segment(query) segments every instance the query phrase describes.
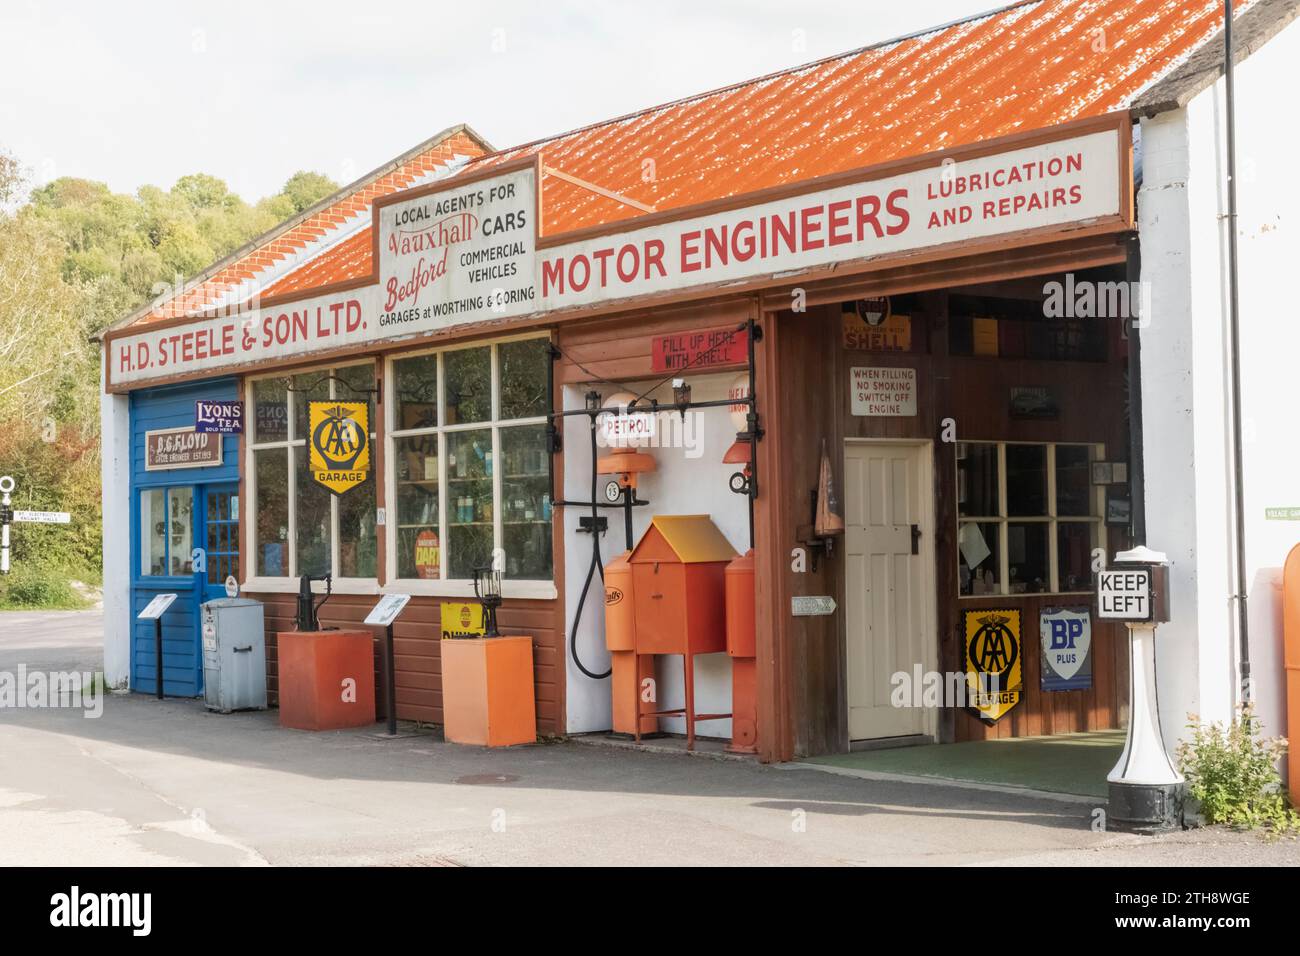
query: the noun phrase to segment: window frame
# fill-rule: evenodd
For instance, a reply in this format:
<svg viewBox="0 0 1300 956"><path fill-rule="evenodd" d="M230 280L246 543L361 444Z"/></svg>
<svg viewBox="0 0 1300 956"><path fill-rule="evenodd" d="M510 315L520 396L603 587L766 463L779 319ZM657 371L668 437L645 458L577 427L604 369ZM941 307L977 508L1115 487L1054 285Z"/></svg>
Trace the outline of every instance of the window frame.
<svg viewBox="0 0 1300 956"><path fill-rule="evenodd" d="M195 546L196 516L194 512L194 491L197 486L191 483L142 485L136 488L136 509L135 532L137 540L137 555L133 562L132 579L142 584L167 581L191 581L197 572L171 574L171 536L169 527L163 534L164 547L163 566L168 569L161 574L146 573L141 569L148 554L142 521L144 496L156 492L162 492L163 497L165 520L170 521L169 506L172 492L182 490L189 493L191 502L189 537L191 554Z"/></svg>
<svg viewBox="0 0 1300 956"><path fill-rule="evenodd" d="M1058 544L1058 530L1061 524L1092 525L1093 548L1104 547L1105 525L1105 487L1090 484L1091 514L1085 515L1058 515L1056 453L1057 447L1082 447L1090 450L1089 463L1105 460L1105 443L1063 441L1047 442L962 439L959 444L994 446L997 452L998 485L997 489L998 515L961 515L961 502L956 502L956 541L959 541L963 524L995 524L998 529L998 586L996 591L983 594L960 594L961 552L957 548L958 600L981 600L995 598L1055 597L1060 596L1091 595L1093 589L1061 591ZM1045 448L1047 514L1038 516L1008 515L1008 484L1006 451L1009 446L1036 446ZM1049 572L1048 589L1043 591L1012 592L1010 588L1009 527L1013 524L1045 524L1048 529L1047 553ZM954 498L959 485L960 457L954 459Z"/></svg>
<svg viewBox="0 0 1300 956"><path fill-rule="evenodd" d="M385 467L384 495L391 533L385 535L386 590L443 596L473 596L472 578L449 578L448 487L446 478L448 435L463 432L489 430L492 437L493 553L499 553L504 541L502 498L503 469L501 451L501 431L512 427L545 426L549 420L547 414L509 419L500 419L501 385L499 346L520 341L550 341L550 332L532 332L486 340L477 340L386 355L384 370L384 462L396 462L398 443L407 438L436 435L439 461L438 528L440 547L440 577L436 579L406 578L398 577L397 547L399 518L395 467ZM445 357L453 352L488 347L491 378L490 418L483 422L447 424ZM437 356L437 424L427 427L398 429L397 422L398 408L396 362L429 355ZM552 555L551 576L547 579L515 579L503 577L503 596L525 598L556 598L555 511L553 506L550 528Z"/></svg>
<svg viewBox="0 0 1300 956"><path fill-rule="evenodd" d="M377 389L379 368L374 356L304 368L286 369L244 377L245 408L249 410L244 445L244 480L248 488L247 500L242 507L250 545L248 559L244 561L245 589L269 592L296 591L298 586L297 495L297 469L305 468L306 438L297 436L297 415L291 387L286 390L286 439L274 441L256 441L255 386L257 382L280 379L291 383L295 377L329 376L330 399L366 394L344 388L345 395L338 395L339 382L333 377L342 369L369 366L374 370ZM286 450L288 524L286 574L282 576L262 576L257 574L257 511L259 499L257 484L256 451ZM334 593L379 593L379 570L382 553L379 530L381 526L376 519L376 577L343 577L336 573L340 568L339 495L330 494L330 568ZM375 481L376 509L383 508L379 503L380 477L375 445L382 433L378 427L380 391L372 394L373 411L369 436L372 443L371 468Z"/></svg>

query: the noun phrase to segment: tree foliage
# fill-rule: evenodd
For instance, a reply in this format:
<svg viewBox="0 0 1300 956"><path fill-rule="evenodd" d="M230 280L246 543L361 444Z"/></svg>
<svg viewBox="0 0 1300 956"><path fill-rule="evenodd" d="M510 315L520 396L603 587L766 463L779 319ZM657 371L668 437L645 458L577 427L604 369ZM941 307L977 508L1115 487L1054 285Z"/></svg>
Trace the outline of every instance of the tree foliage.
<svg viewBox="0 0 1300 956"><path fill-rule="evenodd" d="M296 172L278 194L249 205L220 179L202 172L181 177L170 190L145 185L133 195L114 194L104 183L64 177L30 190L17 159L0 150L0 474L13 474L19 487L15 506L73 512L72 528L24 526L14 532L15 562L96 571L100 561L99 419L100 349L94 336L140 305L171 289L289 217L299 214L338 188L320 173Z"/></svg>

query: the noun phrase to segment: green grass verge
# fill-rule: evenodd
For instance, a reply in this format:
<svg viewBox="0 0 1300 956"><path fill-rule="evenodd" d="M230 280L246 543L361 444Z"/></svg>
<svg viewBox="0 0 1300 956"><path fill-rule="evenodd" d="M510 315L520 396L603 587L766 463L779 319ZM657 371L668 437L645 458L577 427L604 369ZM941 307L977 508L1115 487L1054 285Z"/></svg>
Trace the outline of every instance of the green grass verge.
<svg viewBox="0 0 1300 956"><path fill-rule="evenodd" d="M89 607L90 603L79 595L70 584L71 580L86 581L96 576L88 573L57 569L26 566L14 568L8 575L0 576L0 610L77 610Z"/></svg>

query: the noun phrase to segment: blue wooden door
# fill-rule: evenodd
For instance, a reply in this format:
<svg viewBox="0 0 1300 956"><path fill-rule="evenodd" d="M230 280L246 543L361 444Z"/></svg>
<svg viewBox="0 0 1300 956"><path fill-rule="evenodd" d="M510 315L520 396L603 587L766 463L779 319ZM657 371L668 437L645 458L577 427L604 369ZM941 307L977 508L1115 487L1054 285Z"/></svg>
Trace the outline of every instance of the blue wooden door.
<svg viewBox="0 0 1300 956"><path fill-rule="evenodd" d="M135 616L157 593L177 593L177 599L163 616L163 672L165 692L170 696L197 696L203 692L202 652L199 629L199 604L223 595L226 575L238 572L238 489L240 435L222 435L222 460L218 466L150 470L145 453L149 431L194 427L196 400L232 400L238 397L237 382L228 378L131 392L131 419L132 633L131 688L153 694L159 674L153 622L136 620ZM203 550L203 571L196 566L196 550Z"/></svg>

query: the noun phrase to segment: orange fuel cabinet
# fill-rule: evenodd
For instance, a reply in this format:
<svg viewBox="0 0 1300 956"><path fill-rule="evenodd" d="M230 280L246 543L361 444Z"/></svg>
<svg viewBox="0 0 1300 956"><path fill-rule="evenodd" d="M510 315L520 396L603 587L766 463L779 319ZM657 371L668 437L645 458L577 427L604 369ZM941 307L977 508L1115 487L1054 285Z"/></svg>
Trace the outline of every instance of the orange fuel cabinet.
<svg viewBox="0 0 1300 956"><path fill-rule="evenodd" d="M1300 744L1300 543L1290 551L1284 565L1283 589L1284 663L1286 674L1287 700L1287 720L1289 744L1287 759L1288 767L1288 788L1293 801L1300 800L1300 753L1296 752Z"/></svg>
<svg viewBox="0 0 1300 956"><path fill-rule="evenodd" d="M440 642L445 737L449 742L495 747L536 742L537 738L532 638L528 636L501 636L488 638L445 639Z"/></svg>
<svg viewBox="0 0 1300 956"><path fill-rule="evenodd" d="M293 631L277 633L279 692L279 721L282 726L311 731L332 730L370 725L376 722L373 636L369 632L347 631L303 632Z"/></svg>
<svg viewBox="0 0 1300 956"><path fill-rule="evenodd" d="M726 650L724 571L737 553L707 515L656 516L629 558L633 571L633 586L636 615L636 646L638 654L704 654Z"/></svg>
<svg viewBox="0 0 1300 956"><path fill-rule="evenodd" d="M755 590L755 567L754 554L751 548L742 556L730 561L725 570L726 641L728 653L732 659L732 739L728 750L739 753L757 753L757 720Z"/></svg>
<svg viewBox="0 0 1300 956"><path fill-rule="evenodd" d="M646 712L638 696L636 700L637 713L642 716L683 716L686 724L688 750L694 749L695 721L728 718L731 714L699 714L694 708L694 656L726 650L725 567L737 554L707 515L656 516L629 557L633 575L633 594L636 613L636 655L649 661L649 654L683 655L684 708Z"/></svg>
<svg viewBox="0 0 1300 956"><path fill-rule="evenodd" d="M631 552L624 551L604 568L605 600L605 637L611 660L612 730L617 733L636 735L638 701L643 680L654 676L653 657L636 655L636 622L633 592L633 573L629 559ZM640 720L640 734L649 734L658 732L658 719L643 716Z"/></svg>

